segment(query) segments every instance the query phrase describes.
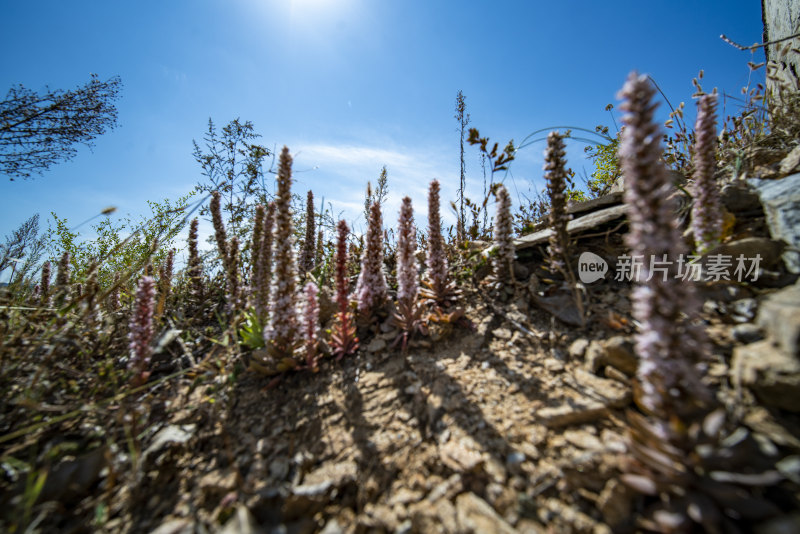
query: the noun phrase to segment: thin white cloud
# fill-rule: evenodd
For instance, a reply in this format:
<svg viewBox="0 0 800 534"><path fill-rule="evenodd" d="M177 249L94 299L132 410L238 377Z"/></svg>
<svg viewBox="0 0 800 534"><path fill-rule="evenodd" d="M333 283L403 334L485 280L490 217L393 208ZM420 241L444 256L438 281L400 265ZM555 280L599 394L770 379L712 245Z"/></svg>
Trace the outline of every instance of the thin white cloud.
<svg viewBox="0 0 800 534"><path fill-rule="evenodd" d="M436 177L442 185L442 215L447 225L450 218L448 206L458 187L458 177L452 175L453 161L442 157L442 152L427 148L380 148L367 145L349 144L316 143L303 145L299 143L295 158L295 168L314 168L313 171L297 175L298 184L312 189L318 199L324 196L326 203L330 202L336 216L340 210L345 218L357 231L363 231L365 225L363 210L366 185L368 181L375 187L382 166L387 166L389 195L384 208L384 224L388 227L393 226L402 198L409 195L415 208L417 224L420 228L427 224L427 191L430 182Z"/></svg>

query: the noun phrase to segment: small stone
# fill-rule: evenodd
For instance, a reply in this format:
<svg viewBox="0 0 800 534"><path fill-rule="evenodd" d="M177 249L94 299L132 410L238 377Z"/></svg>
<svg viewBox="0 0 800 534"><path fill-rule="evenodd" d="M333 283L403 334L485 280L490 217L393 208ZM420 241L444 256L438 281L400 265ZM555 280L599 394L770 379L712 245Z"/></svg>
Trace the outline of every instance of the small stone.
<svg viewBox="0 0 800 534"><path fill-rule="evenodd" d="M330 519L320 533L321 534L344 534L343 528L341 527L336 519Z"/></svg>
<svg viewBox="0 0 800 534"><path fill-rule="evenodd" d="M790 480L797 484L800 484L800 456L792 455L794 456L788 456L776 463L776 467L780 473Z"/></svg>
<svg viewBox="0 0 800 534"><path fill-rule="evenodd" d="M156 433L150 445L143 454L143 458L147 459L153 455L158 455L167 448L171 446L182 445L189 441L193 436L196 429L196 424L187 424L185 425L170 425L162 429Z"/></svg>
<svg viewBox="0 0 800 534"><path fill-rule="evenodd" d="M457 442L452 439L439 448L441 462L450 469L456 472L470 472L483 462L482 454L472 447L468 440L462 439Z"/></svg>
<svg viewBox="0 0 800 534"><path fill-rule="evenodd" d="M620 434L609 429L604 429L601 433L601 441L607 450L620 453L626 453L627 451L626 439Z"/></svg>
<svg viewBox="0 0 800 534"><path fill-rule="evenodd" d="M789 271L796 274L800 272L800 221L800 174L794 174L777 180L759 179L746 180L748 184L753 187L759 196L764 212L770 235L773 239L785 241L793 249L784 251L783 257Z"/></svg>
<svg viewBox="0 0 800 534"><path fill-rule="evenodd" d="M518 281L526 280L529 274L529 270L526 266L519 262L515 261L513 264L513 268L514 280Z"/></svg>
<svg viewBox="0 0 800 534"><path fill-rule="evenodd" d="M795 412L800 412L800 360L795 356L789 355L776 348L770 340L765 340L743 346L734 347L731 369L733 383L738 386L742 385L750 388L765 405L776 407Z"/></svg>
<svg viewBox="0 0 800 534"><path fill-rule="evenodd" d="M634 498L634 492L624 484L620 482L616 479L612 477L606 484L597 501L597 507L600 511L605 522L613 528L620 526L631 518L632 506L632 502Z"/></svg>
<svg viewBox="0 0 800 534"><path fill-rule="evenodd" d="M418 393L421 389L421 384L420 382L416 382L411 384L404 389L404 392L409 395L414 395Z"/></svg>
<svg viewBox="0 0 800 534"><path fill-rule="evenodd" d="M519 451L514 451L509 453L506 459L506 464L509 468L516 467L523 463L526 459L526 455Z"/></svg>
<svg viewBox="0 0 800 534"><path fill-rule="evenodd" d="M796 170L800 167L800 144L791 150L788 155L784 157L780 164L780 168L779 170L781 174L787 174L792 172Z"/></svg>
<svg viewBox="0 0 800 534"><path fill-rule="evenodd" d="M792 286L783 289L770 295L762 301L758 315L757 324L763 328L768 337L775 341L783 351L796 357L800 357L800 281Z"/></svg>
<svg viewBox="0 0 800 534"><path fill-rule="evenodd" d="M609 365L604 368L604 374L606 378L614 380L623 384L623 385L630 386L630 380L628 376L614 367Z"/></svg>
<svg viewBox="0 0 800 534"><path fill-rule="evenodd" d="M720 198L722 205L730 212L736 214L736 213L749 212L762 209L758 195L744 183L732 183L724 186L721 191Z"/></svg>
<svg viewBox="0 0 800 534"><path fill-rule="evenodd" d="M450 534L454 534L460 532L456 517L456 510L451 501L447 499L439 499L432 503L426 500L421 502L415 503L409 506L409 514L411 521L411 525L410 532L416 532Z"/></svg>
<svg viewBox="0 0 800 534"><path fill-rule="evenodd" d="M589 341L583 338L579 338L570 344L568 351L569 356L573 359L579 359L583 357L589 344Z"/></svg>
<svg viewBox="0 0 800 534"><path fill-rule="evenodd" d="M180 518L172 518L166 520L157 527L156 529L152 530L151 534L194 534L196 525L194 522L188 519ZM109 524L107 523L104 527L108 528Z"/></svg>
<svg viewBox="0 0 800 534"><path fill-rule="evenodd" d="M376 337L367 345L366 350L368 352L373 352L371 353L378 352L384 350L387 346L386 341L380 337Z"/></svg>
<svg viewBox="0 0 800 534"><path fill-rule="evenodd" d="M752 323L744 323L734 326L731 330L731 335L733 339L743 344L747 344L762 340L764 336L762 329L758 326Z"/></svg>
<svg viewBox="0 0 800 534"><path fill-rule="evenodd" d="M235 512L225 524L219 532L219 534L254 534L260 532L259 528L252 513L244 505L238 504L236 508Z"/></svg>
<svg viewBox="0 0 800 534"><path fill-rule="evenodd" d="M549 371L553 373L559 373L563 371L565 367L562 362L554 358L548 358L545 362L545 368Z"/></svg>
<svg viewBox="0 0 800 534"><path fill-rule="evenodd" d="M559 406L543 408L537 412L536 416L543 424L549 428L554 428L578 424L589 423L605 417L609 414L607 407L598 402L590 400L579 400Z"/></svg>
<svg viewBox="0 0 800 534"><path fill-rule="evenodd" d="M738 323L743 323L750 322L755 316L758 306L756 299L752 298L744 298L731 303L729 310L731 314L731 318Z"/></svg>
<svg viewBox="0 0 800 534"><path fill-rule="evenodd" d="M573 445L582 449L591 450L598 450L603 448L602 442L595 436L584 430L566 430L564 433L564 438Z"/></svg>
<svg viewBox="0 0 800 534"><path fill-rule="evenodd" d="M605 356L605 364L613 366L629 376L635 376L638 365L638 360L634 352L633 340L631 338L622 336L615 336L603 342L603 347L606 351Z"/></svg>
<svg viewBox="0 0 800 534"><path fill-rule="evenodd" d="M510 340L512 336L512 332L506 328L497 328L492 332L493 336L499 339L504 340Z"/></svg>
<svg viewBox="0 0 800 534"><path fill-rule="evenodd" d="M762 406L757 406L747 412L744 418L743 422L755 432L764 434L771 441L779 445L791 448L796 452L800 452L800 440L791 432L779 423L769 411Z"/></svg>
<svg viewBox="0 0 800 534"><path fill-rule="evenodd" d="M284 458L276 458L270 462L269 469L270 476L275 480L281 481L285 479L289 472L289 468L290 468L288 460Z"/></svg>
<svg viewBox="0 0 800 534"><path fill-rule="evenodd" d="M466 534L481 534L486 533L513 534L516 532L487 502L471 492L463 493L456 498L456 512L458 527L458 532Z"/></svg>
<svg viewBox="0 0 800 534"><path fill-rule="evenodd" d="M638 360L634 352L633 342L631 338L623 336L615 336L603 341L591 341L588 346L585 353L585 360L587 368L596 374L606 366L612 366L630 377L635 376L638 365Z"/></svg>
<svg viewBox="0 0 800 534"><path fill-rule="evenodd" d="M616 381L598 377L582 369L575 370L575 379L579 384L590 388L602 398L602 402L607 406L614 408L622 408L626 406L630 403L632 396L630 389Z"/></svg>

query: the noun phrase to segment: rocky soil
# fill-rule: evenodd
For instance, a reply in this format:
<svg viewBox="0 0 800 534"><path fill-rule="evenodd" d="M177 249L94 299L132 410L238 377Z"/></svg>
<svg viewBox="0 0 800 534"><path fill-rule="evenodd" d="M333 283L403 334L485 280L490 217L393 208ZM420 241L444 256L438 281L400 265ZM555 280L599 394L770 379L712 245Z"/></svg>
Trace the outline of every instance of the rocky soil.
<svg viewBox="0 0 800 534"><path fill-rule="evenodd" d="M632 380L638 363L631 347L635 325L630 312L629 283L613 280L614 259L623 252L624 214L617 194L575 211L570 230L577 242L576 255L589 250L611 262L607 279L586 286L590 320L585 327L573 326L576 311L570 298L551 292L541 268L544 244L534 235L519 240L516 291L502 299L488 296L480 268L462 290L467 320L430 340L422 339L404 352L390 347L396 334L390 331L365 341L359 353L340 362L324 361L320 372L287 374L276 384L253 372L227 373L212 363L225 351L197 356L192 372L109 408L121 418L147 405L147 428L137 429L129 446L100 446L53 466L38 501L51 504L43 524L51 531L155 532L159 534L201 532L334 533L373 532L465 533L614 532L632 529L645 501L618 481L627 458L628 412L633 409ZM704 366L705 380L728 411L776 467L782 488L800 497L800 286L775 239L798 247L792 223L796 201L770 215L770 195L752 184L725 192L726 206L737 219L725 253L742 250L767 257L758 282L723 281L702 284L703 315L715 348ZM800 511L788 509L758 532L800 532ZM766 185L800 192L800 174ZM173 342L161 358L186 358L191 349ZM73 429L89 450L91 420Z"/></svg>

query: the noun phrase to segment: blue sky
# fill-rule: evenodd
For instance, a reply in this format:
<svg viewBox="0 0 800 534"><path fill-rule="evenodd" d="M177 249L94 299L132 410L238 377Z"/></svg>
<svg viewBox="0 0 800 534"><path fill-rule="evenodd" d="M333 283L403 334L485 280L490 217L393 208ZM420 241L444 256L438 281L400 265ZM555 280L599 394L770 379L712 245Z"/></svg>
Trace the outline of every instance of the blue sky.
<svg viewBox="0 0 800 534"><path fill-rule="evenodd" d="M93 151L81 147L77 157L27 181L0 176L0 232L3 236L37 211L45 228L51 211L77 224L110 205L134 216L148 213L146 200L173 199L191 190L202 176L192 156L192 139L201 140L210 116L220 127L236 117L253 122L266 147L289 146L295 158L297 193L312 189L358 227L366 181L376 179L383 164L388 167L390 198L384 217L387 226L394 221L401 196L411 195L418 212L423 212L426 184L435 177L442 182L444 199L454 199L458 185L459 159L457 124L453 117L456 92L463 90L474 127L502 144L512 138L518 141L532 131L553 125L593 126L612 122L606 109L632 68L652 75L675 105L684 100L693 111L691 79L705 68L704 86L736 95L748 81L750 53L738 51L719 39L721 32L746 45L762 40L760 1L626 1L502 2L407 0L188 0L121 2L0 0L0 92L19 82L34 90L75 87L87 82L91 72L103 79L119 74L123 82L118 128L97 140ZM541 189L542 143L522 151L513 166L512 198ZM482 180L477 149L467 148L469 196L480 198ZM592 170L579 143L569 144L570 166L578 172Z"/></svg>

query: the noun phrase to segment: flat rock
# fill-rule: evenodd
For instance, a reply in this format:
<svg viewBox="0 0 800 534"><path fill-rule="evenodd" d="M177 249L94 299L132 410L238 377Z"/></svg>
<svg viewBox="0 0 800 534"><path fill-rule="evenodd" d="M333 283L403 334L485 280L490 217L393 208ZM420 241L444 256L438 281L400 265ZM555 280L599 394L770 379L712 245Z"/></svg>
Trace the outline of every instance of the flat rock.
<svg viewBox="0 0 800 534"><path fill-rule="evenodd" d="M759 196L772 239L783 240L795 249L800 249L800 173L775 180L749 179L747 182ZM783 256L789 271L793 273L800 273L800 254L795 250L786 250Z"/></svg>
<svg viewBox="0 0 800 534"><path fill-rule="evenodd" d="M720 193L720 199L724 207L733 214L760 210L761 206L758 195L744 182L727 184L723 187Z"/></svg>
<svg viewBox="0 0 800 534"><path fill-rule="evenodd" d="M620 190L619 192L613 192L603 196L582 202L578 202L570 204L567 209L567 214L578 215L597 211L602 208L619 205L623 202L623 194Z"/></svg>
<svg viewBox="0 0 800 534"><path fill-rule="evenodd" d="M587 450L598 450L603 448L603 444L598 437L585 430L566 430L563 435L566 441L579 448Z"/></svg>
<svg viewBox="0 0 800 534"><path fill-rule="evenodd" d="M608 415L608 408L599 401L583 400L573 400L559 406L543 408L536 413L536 416L539 421L549 428L554 428L591 422L598 420Z"/></svg>
<svg viewBox="0 0 800 534"><path fill-rule="evenodd" d="M615 336L603 341L592 341L586 351L586 360L587 366L592 372L596 373L604 367L610 365L630 377L635 376L638 365L638 360L634 353L634 347L632 338L621 336Z"/></svg>
<svg viewBox="0 0 800 534"><path fill-rule="evenodd" d="M620 219L625 216L626 210L626 205L614 205L571 220L567 225L567 230L570 235L577 234L600 226L607 223ZM534 246L547 242L552 232L550 228L526 235L514 240L514 245L517 250Z"/></svg>
<svg viewBox="0 0 800 534"><path fill-rule="evenodd" d="M769 340L765 340L747 345L734 347L731 369L733 382L750 388L762 402L766 405L800 413L800 360L796 357L783 352Z"/></svg>
<svg viewBox="0 0 800 534"><path fill-rule="evenodd" d="M771 294L760 303L757 323L765 332L767 337L771 339L786 353L800 358L800 281L794 285Z"/></svg>
<svg viewBox="0 0 800 534"><path fill-rule="evenodd" d="M615 408L622 408L626 406L630 403L632 396L630 389L618 381L599 377L582 369L575 370L575 379L581 385L589 388L600 397L598 400L608 407Z"/></svg>
<svg viewBox="0 0 800 534"><path fill-rule="evenodd" d="M573 359L578 359L583 357L589 345L589 341L584 338L579 338L570 344L568 351L569 356Z"/></svg>
<svg viewBox="0 0 800 534"><path fill-rule="evenodd" d="M185 425L170 425L161 429L155 435L151 443L143 453L143 458L147 459L159 454L167 448L172 446L185 444L193 437L196 430L196 424L187 424Z"/></svg>
<svg viewBox="0 0 800 534"><path fill-rule="evenodd" d="M458 532L473 534L495 533L504 534L513 534L517 531L501 517L497 513L488 503L473 493L469 492L460 494L456 499L456 514L458 526Z"/></svg>

